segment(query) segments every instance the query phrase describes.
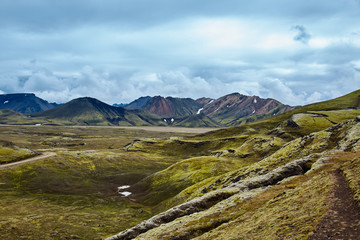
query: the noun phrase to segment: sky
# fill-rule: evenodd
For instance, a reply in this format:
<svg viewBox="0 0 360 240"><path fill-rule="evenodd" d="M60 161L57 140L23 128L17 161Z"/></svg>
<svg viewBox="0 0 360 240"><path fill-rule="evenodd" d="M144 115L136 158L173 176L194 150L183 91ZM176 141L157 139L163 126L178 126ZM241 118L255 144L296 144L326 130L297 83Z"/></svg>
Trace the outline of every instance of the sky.
<svg viewBox="0 0 360 240"><path fill-rule="evenodd" d="M160 0L4 0L0 2L0 94L31 92L48 101L63 103L75 98L87 96L96 98L109 104L130 102L142 96L165 96L198 98L203 97L217 98L235 92L247 95L255 95L265 98L273 98L290 105L302 105L338 97L360 88L360 0L324 0L310 1L288 0L183 0L179 1Z"/></svg>

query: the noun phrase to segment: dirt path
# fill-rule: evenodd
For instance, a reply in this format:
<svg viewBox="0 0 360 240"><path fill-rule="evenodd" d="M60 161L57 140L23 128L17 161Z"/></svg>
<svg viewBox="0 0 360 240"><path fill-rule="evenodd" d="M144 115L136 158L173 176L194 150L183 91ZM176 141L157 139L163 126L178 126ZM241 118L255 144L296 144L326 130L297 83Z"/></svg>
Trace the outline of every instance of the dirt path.
<svg viewBox="0 0 360 240"><path fill-rule="evenodd" d="M34 157L23 160L16 162L5 164L0 165L0 169L8 168L17 166L32 162L40 160L46 158L51 157L56 155L56 153L54 152L42 152L41 155Z"/></svg>
<svg viewBox="0 0 360 240"><path fill-rule="evenodd" d="M332 173L334 183L334 187L333 192L331 196L330 202L330 206L328 212L325 216L320 223L312 236L307 239L316 239L325 240L332 239L360 239L360 208L353 198L353 196L348 186L345 178L339 170Z"/></svg>

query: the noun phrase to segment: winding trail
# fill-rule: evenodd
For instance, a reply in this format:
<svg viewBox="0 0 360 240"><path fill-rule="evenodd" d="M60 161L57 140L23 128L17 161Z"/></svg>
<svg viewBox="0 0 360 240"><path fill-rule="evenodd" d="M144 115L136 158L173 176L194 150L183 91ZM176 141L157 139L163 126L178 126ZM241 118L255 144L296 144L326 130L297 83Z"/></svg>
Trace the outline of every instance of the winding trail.
<svg viewBox="0 0 360 240"><path fill-rule="evenodd" d="M0 170L3 169L17 166L32 162L33 162L46 158L58 155L54 152L42 152L41 155L30 158L23 160L11 163L5 164L0 165Z"/></svg>
<svg viewBox="0 0 360 240"><path fill-rule="evenodd" d="M360 239L360 208L356 201L353 198L351 191L348 186L345 178L342 174L340 170L335 170L337 171L332 172L332 176L334 184L334 188L332 194L330 198L330 206L328 211L326 215L322 220L315 231L313 235L307 239L313 240L317 239L321 240L340 239Z"/></svg>

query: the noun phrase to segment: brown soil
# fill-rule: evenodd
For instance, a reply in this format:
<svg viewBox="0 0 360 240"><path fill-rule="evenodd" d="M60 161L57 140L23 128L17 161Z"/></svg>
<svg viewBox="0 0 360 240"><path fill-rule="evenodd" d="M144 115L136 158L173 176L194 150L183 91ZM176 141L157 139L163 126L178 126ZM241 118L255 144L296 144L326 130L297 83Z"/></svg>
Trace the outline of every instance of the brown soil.
<svg viewBox="0 0 360 240"><path fill-rule="evenodd" d="M353 195L347 184L345 177L342 174L340 170L337 170L332 173L334 184L334 188L332 194L330 198L330 205L329 209L327 213L318 226L313 235L307 238L311 240L316 239L327 239L325 240L334 239L344 239L349 240L351 239L356 240L360 239L360 208L357 202L353 199Z"/></svg>

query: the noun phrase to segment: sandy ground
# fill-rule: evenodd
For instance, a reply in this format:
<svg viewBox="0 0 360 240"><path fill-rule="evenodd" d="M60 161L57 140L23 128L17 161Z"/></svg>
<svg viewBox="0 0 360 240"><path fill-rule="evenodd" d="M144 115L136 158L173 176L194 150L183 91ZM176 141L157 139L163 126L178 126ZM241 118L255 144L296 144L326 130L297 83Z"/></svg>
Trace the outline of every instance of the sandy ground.
<svg viewBox="0 0 360 240"><path fill-rule="evenodd" d="M197 128L177 127L170 127L150 126L49 126L52 127L61 127L82 128L118 128L134 130L143 130L147 131L164 132L185 133L195 134L199 134L222 129L220 128ZM0 124L0 126L8 126L12 127L16 126L37 127L37 128L42 127L47 127L47 125L42 126L28 125L16 125Z"/></svg>
<svg viewBox="0 0 360 240"><path fill-rule="evenodd" d="M149 131L163 132L167 132L186 133L194 133L199 134L217 130L220 130L216 128L194 128L176 127L156 127L138 126L131 127L121 126L116 126L116 128L133 129L137 129Z"/></svg>
<svg viewBox="0 0 360 240"><path fill-rule="evenodd" d="M8 168L13 167L27 163L33 162L36 161L49 157L55 156L57 154L54 152L42 152L41 155L34 157L23 160L16 162L5 164L0 165L0 169Z"/></svg>

